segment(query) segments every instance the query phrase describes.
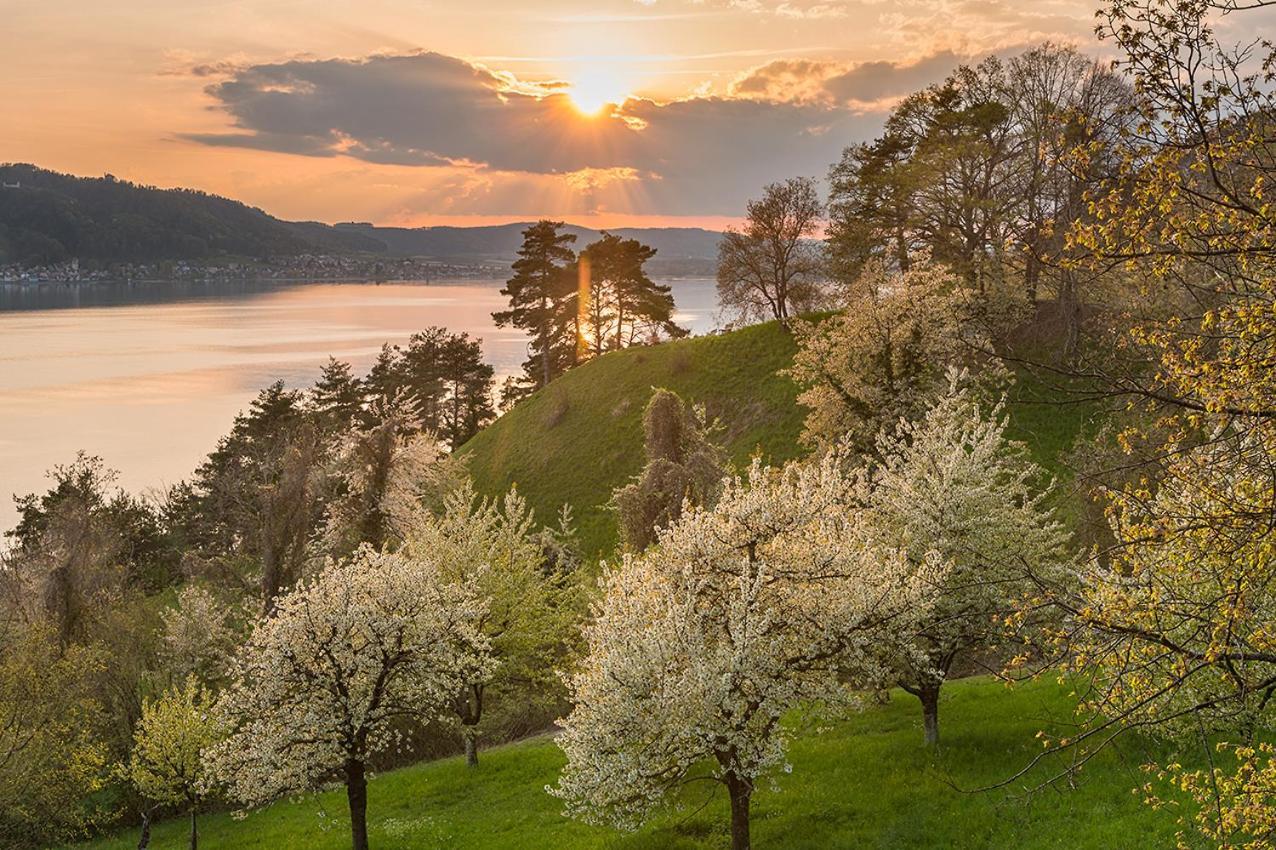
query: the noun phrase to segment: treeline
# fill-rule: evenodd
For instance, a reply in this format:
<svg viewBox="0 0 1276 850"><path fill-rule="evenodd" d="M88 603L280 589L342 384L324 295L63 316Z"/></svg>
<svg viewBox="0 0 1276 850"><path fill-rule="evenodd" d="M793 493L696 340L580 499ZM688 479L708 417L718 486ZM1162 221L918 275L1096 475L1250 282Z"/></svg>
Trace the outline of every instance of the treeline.
<svg viewBox="0 0 1276 850"><path fill-rule="evenodd" d="M673 321L674 303L671 287L653 282L644 267L657 251L635 239L607 233L577 253L572 247L577 235L563 232L564 222L543 220L525 230L512 276L501 292L509 298L510 309L492 314L498 327L512 325L531 336L521 379L510 379L502 389L503 402L512 402L542 387L572 367L605 353L635 344L685 336L688 332Z"/></svg>
<svg viewBox="0 0 1276 850"><path fill-rule="evenodd" d="M75 258L97 263L203 259L221 256L264 258L314 252L384 251L384 244L359 234L316 224L283 222L258 209L221 197L187 189L164 190L120 180L108 175L101 178L80 178L20 164L0 165L0 249L0 264L49 265Z"/></svg>

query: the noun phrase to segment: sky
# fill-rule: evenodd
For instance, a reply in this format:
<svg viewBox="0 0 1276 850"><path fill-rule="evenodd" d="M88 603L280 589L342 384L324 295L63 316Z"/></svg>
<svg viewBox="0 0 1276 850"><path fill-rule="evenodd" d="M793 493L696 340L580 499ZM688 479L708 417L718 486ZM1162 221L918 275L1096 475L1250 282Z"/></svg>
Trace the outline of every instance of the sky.
<svg viewBox="0 0 1276 850"><path fill-rule="evenodd" d="M25 162L82 175L107 174L152 185L193 187L242 200L283 218L399 225L482 224L551 216L597 226L696 225L715 227L737 220L748 200L770 181L798 175L822 177L847 145L874 137L897 98L942 78L958 64L995 52L1003 56L1050 39L1099 55L1093 0L357 0L0 0L0 161Z"/></svg>

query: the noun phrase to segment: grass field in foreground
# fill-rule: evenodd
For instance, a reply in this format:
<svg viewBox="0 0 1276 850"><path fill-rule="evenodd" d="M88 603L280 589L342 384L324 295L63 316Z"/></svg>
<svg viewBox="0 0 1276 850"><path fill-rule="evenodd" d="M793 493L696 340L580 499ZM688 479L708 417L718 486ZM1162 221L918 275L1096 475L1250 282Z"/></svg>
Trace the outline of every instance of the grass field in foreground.
<svg viewBox="0 0 1276 850"><path fill-rule="evenodd" d="M1141 744L1133 739L1103 754L1081 774L1076 785L1026 794L1022 790L1062 766L1057 762L1004 790L973 793L967 790L1010 777L1041 747L1034 734L1069 719L1067 695L1051 681L1008 688L985 679L950 683L941 704L943 746L936 757L923 746L916 701L896 691L888 705L870 707L827 728L798 731L791 749L792 772L762 783L754 803L754 846L759 850L827 850L831 848L1054 848L1116 850L1173 846L1174 816L1146 808L1132 789L1143 782ZM550 738L542 737L485 751L478 769L467 769L460 758L433 762L380 775L370 783L369 824L372 850L585 850L716 850L728 847L726 798L712 783L696 783L677 806L661 813L645 829L629 835L562 818L560 803L542 789L555 781L563 759ZM336 791L278 803L238 821L226 813L201 817L200 845L207 850L341 850L350 846L344 792ZM178 819L157 824L151 846L157 850L185 848L187 821ZM82 850L130 850L137 845L133 831L82 846Z"/></svg>

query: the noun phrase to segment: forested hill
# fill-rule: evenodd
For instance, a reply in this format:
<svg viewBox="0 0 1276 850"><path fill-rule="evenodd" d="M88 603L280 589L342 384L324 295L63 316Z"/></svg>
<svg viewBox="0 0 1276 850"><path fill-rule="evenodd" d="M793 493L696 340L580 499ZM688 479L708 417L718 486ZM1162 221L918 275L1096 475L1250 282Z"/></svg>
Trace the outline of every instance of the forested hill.
<svg viewBox="0 0 1276 850"><path fill-rule="evenodd" d="M358 234L319 225L287 223L268 215L263 211L229 199L187 189L156 189L111 178L83 178L57 173L22 164L0 165L0 263L46 264L74 258L93 261L196 260L216 256L269 257L318 251L337 252L385 250L383 245Z"/></svg>
<svg viewBox="0 0 1276 850"><path fill-rule="evenodd" d="M502 263L514 260L526 223L470 228L446 227L410 228L380 227L364 223L332 225L316 222L289 222L274 217L260 209L226 198L188 189L160 189L119 180L111 176L84 178L50 171L26 164L0 164L0 264L46 265L75 258L98 263L204 259L227 256L260 259L309 253L341 254L356 253L433 258L454 263ZM619 235L636 238L658 250L652 270L662 273L712 274L719 233L693 228L617 229ZM582 246L598 238L599 231L571 226Z"/></svg>

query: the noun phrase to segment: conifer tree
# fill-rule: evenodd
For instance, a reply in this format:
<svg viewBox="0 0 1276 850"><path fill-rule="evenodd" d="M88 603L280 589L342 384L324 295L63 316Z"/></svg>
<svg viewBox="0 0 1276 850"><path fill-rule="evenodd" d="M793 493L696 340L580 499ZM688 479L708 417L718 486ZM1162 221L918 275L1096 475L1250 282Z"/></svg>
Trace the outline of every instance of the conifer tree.
<svg viewBox="0 0 1276 850"><path fill-rule="evenodd" d="M575 358L574 305L575 280L572 274L574 254L570 246L576 239L575 234L560 232L564 222L542 220L523 231L523 244L513 265L513 275L500 292L509 298L510 309L492 314L498 327L512 326L530 333L529 357L523 366L527 383L531 390L540 389L571 365Z"/></svg>

